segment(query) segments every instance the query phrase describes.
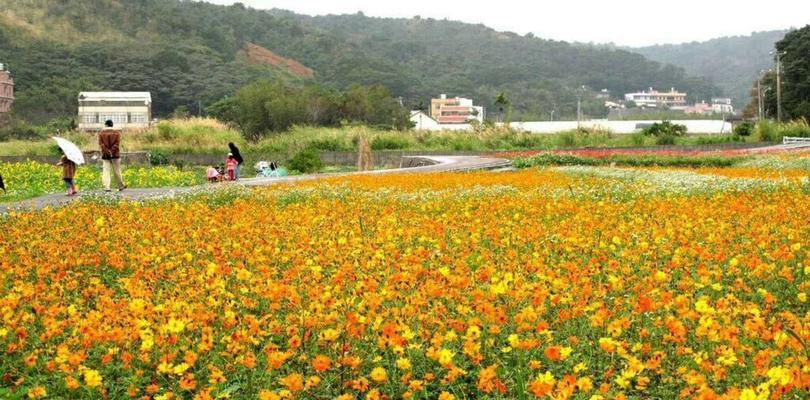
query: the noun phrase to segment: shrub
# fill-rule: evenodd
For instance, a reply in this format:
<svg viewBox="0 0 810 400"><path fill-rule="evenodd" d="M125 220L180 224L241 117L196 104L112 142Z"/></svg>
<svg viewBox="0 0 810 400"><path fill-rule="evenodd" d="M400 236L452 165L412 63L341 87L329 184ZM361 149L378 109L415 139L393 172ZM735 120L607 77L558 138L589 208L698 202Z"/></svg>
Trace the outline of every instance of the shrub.
<svg viewBox="0 0 810 400"><path fill-rule="evenodd" d="M781 142L784 137L810 137L810 126L804 119L780 124L767 121L762 121L758 124L756 129L757 135L760 141L775 142Z"/></svg>
<svg viewBox="0 0 810 400"><path fill-rule="evenodd" d="M309 143L307 147L319 151L346 151L351 149L346 145L344 141L336 137L328 137L316 139Z"/></svg>
<svg viewBox="0 0 810 400"><path fill-rule="evenodd" d="M159 137L164 140L171 140L179 136L179 129L172 124L168 122L162 122L158 124L157 129Z"/></svg>
<svg viewBox="0 0 810 400"><path fill-rule="evenodd" d="M379 136L373 139L371 146L371 150L398 150L405 149L409 147L409 142L404 138L396 136L390 136Z"/></svg>
<svg viewBox="0 0 810 400"><path fill-rule="evenodd" d="M675 145L676 140L676 136L667 134L663 135L661 135L656 137L656 144L659 145Z"/></svg>
<svg viewBox="0 0 810 400"><path fill-rule="evenodd" d="M734 127L734 132L733 130L735 136L746 137L751 136L755 129L755 124L749 121L744 122Z"/></svg>
<svg viewBox="0 0 810 400"><path fill-rule="evenodd" d="M686 135L687 129L685 125L678 124L674 124L669 121L664 121L660 123L655 123L648 127L643 130L643 133L648 136L653 136L657 137L666 136L672 136L677 137Z"/></svg>
<svg viewBox="0 0 810 400"><path fill-rule="evenodd" d="M168 165L169 161L168 156L164 153L160 151L153 151L149 153L149 159L150 165L155 166Z"/></svg>
<svg viewBox="0 0 810 400"><path fill-rule="evenodd" d="M758 123L755 130L757 134L758 140L766 142L771 142L775 141L778 136L780 141L782 137L779 137L778 131L776 125L769 121L765 120Z"/></svg>
<svg viewBox="0 0 810 400"><path fill-rule="evenodd" d="M297 153L289 162L289 169L304 173L311 173L316 172L322 169L324 165L319 155L315 150L308 148Z"/></svg>
<svg viewBox="0 0 810 400"><path fill-rule="evenodd" d="M47 139L47 134L33 125L26 124L28 123L18 121L0 129L0 141L21 140L42 140Z"/></svg>

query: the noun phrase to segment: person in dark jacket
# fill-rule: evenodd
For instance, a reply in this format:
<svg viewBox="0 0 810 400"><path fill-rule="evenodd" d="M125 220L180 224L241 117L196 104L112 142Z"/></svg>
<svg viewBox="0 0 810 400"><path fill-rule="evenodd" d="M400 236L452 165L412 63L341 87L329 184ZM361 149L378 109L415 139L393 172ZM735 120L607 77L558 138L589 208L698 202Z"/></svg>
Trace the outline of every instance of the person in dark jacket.
<svg viewBox="0 0 810 400"><path fill-rule="evenodd" d="M98 140L102 155L102 181L105 191L110 191L111 172L114 173L117 180L119 192L127 188L123 180L120 165L120 131L113 128L113 121L108 119L105 123L105 128L98 134Z"/></svg>
<svg viewBox="0 0 810 400"><path fill-rule="evenodd" d="M237 181L240 177L241 167L244 162L244 160L237 146L232 142L228 144L231 153L238 164L237 165L235 171L235 177Z"/></svg>

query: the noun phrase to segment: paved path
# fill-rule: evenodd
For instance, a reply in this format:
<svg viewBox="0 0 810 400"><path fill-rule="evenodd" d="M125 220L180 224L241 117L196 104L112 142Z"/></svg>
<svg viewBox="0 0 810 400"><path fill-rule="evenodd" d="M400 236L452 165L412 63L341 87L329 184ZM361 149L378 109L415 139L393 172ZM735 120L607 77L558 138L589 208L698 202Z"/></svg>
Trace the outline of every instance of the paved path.
<svg viewBox="0 0 810 400"><path fill-rule="evenodd" d="M240 185L248 187L263 186L340 176L361 175L361 174L376 175L399 173L422 173L464 171L496 169L507 167L511 162L505 159L474 156L426 156L422 157L410 157L408 161L414 163L424 165L414 167L361 172L309 175L293 176L277 178L255 178L243 179L235 183L226 183L219 186ZM141 189L128 189L122 192L115 191L110 193L100 191L84 192L75 197L69 197L62 194L53 194L18 202L6 204L0 204L0 214L17 209L40 209L46 207L56 207L66 205L85 197L93 196L105 198L134 201L145 200L157 198L171 198L177 196L203 192L212 190L212 185L200 185L202 186Z"/></svg>

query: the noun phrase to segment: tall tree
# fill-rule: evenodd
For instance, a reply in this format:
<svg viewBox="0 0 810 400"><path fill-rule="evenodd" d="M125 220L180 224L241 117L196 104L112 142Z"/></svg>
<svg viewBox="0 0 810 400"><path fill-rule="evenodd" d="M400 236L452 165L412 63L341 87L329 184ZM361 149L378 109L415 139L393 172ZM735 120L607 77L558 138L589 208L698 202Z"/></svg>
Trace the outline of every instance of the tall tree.
<svg viewBox="0 0 810 400"><path fill-rule="evenodd" d="M783 92L783 112L787 118L802 118L810 120L810 24L801 29L788 33L783 40L777 43L776 48L781 55L783 78L782 88Z"/></svg>
<svg viewBox="0 0 810 400"><path fill-rule="evenodd" d="M499 113L499 122L507 122L508 124L511 114L511 101L505 92L499 92L495 99L494 104L497 108Z"/></svg>

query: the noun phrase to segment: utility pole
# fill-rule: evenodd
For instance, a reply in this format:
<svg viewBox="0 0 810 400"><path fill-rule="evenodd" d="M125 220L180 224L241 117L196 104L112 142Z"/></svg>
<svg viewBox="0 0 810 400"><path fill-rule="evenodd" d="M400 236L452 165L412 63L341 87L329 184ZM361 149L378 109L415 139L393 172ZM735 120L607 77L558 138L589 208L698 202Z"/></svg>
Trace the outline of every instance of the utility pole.
<svg viewBox="0 0 810 400"><path fill-rule="evenodd" d="M762 121L763 117L762 102L762 95L761 80L761 76L757 81L757 89L758 111L758 121Z"/></svg>
<svg viewBox="0 0 810 400"><path fill-rule="evenodd" d="M782 122L782 115L781 92L781 56L785 55L788 52L780 52L775 52L776 62L776 79L777 101L777 122Z"/></svg>
<svg viewBox="0 0 810 400"><path fill-rule="evenodd" d="M586 89L584 85L581 86L581 87L577 89L577 129L579 130L581 127L581 115L582 117L581 108L581 100L582 94Z"/></svg>

